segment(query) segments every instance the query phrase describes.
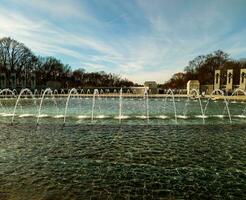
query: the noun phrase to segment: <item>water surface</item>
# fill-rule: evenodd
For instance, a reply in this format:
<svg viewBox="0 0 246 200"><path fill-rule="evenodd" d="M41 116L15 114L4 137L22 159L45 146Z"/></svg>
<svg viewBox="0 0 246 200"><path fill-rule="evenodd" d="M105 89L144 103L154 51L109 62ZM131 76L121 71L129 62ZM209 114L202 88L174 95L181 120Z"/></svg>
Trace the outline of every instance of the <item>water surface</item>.
<svg viewBox="0 0 246 200"><path fill-rule="evenodd" d="M40 199L44 200L65 199L174 199L243 199L246 195L246 126L242 124L227 125L223 124L211 125L145 125L109 124L105 125L95 124L87 125L81 124L77 125L71 124L64 127L59 124L50 122L49 124L42 124L36 128L36 124L28 123L15 124L12 126L7 123L0 124L0 200L25 199Z"/></svg>

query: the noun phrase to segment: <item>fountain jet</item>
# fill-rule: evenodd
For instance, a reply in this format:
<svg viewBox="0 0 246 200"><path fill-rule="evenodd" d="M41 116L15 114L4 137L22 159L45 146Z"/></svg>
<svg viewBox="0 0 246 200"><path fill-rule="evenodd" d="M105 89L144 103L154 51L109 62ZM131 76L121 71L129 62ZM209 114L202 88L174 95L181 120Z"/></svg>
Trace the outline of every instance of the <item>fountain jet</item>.
<svg viewBox="0 0 246 200"><path fill-rule="evenodd" d="M173 109L175 120L176 125L177 123L177 112L176 107L174 94L172 89L168 89L166 93L166 95L164 105L164 113L165 111L167 100L167 98L170 94L172 99L173 105Z"/></svg>
<svg viewBox="0 0 246 200"><path fill-rule="evenodd" d="M72 94L78 95L78 91L74 88L72 89L71 89L67 98L66 103L64 115L64 119L63 123L65 126L66 121L67 111L70 98Z"/></svg>
<svg viewBox="0 0 246 200"><path fill-rule="evenodd" d="M36 99L33 94L31 90L27 88L26 89L22 89L17 99L14 109L12 119L11 124L13 124L15 116L16 110L22 95L28 93L32 98L33 100L34 98L34 102L35 106L37 106L36 101Z"/></svg>
<svg viewBox="0 0 246 200"><path fill-rule="evenodd" d="M225 105L225 107L227 111L230 123L232 123L232 121L230 111L228 106L228 102L225 97L224 94L224 92L223 91L219 89L215 89L215 91L214 89L210 95L210 97L207 102L204 109L204 115L206 115L207 108L211 100L213 95L217 93L220 93L222 95Z"/></svg>
<svg viewBox="0 0 246 200"><path fill-rule="evenodd" d="M94 114L95 104L96 96L99 96L99 92L98 89L94 89L94 91L92 101L92 105L91 118L91 122L93 122L94 118Z"/></svg>
<svg viewBox="0 0 246 200"><path fill-rule="evenodd" d="M52 97L52 98L57 110L58 110L57 105L57 104L54 97L53 92L50 88L46 88L48 89L45 89L42 95L42 96L39 107L37 120L36 124L38 125L39 124L39 120L41 115L41 111L43 103L44 98L46 94L50 94Z"/></svg>

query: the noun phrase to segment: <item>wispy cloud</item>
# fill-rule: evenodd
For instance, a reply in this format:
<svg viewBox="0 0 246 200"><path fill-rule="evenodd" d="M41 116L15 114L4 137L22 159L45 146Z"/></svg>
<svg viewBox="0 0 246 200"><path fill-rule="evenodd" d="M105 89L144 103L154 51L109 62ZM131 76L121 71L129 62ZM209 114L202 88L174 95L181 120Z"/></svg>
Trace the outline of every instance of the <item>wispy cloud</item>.
<svg viewBox="0 0 246 200"><path fill-rule="evenodd" d="M229 52L235 59L245 55L246 51L245 26L246 15L244 11L246 4L243 0L238 0L234 2L226 2L219 0L199 1L156 0L151 2L147 0L121 1L112 1L108 0L102 1L56 0L52 1L44 0L36 0L32 1L24 0L4 0L0 7L0 37L10 36L24 43L36 53L46 56L50 55L60 58L63 62L67 62L75 67L85 67L87 71L103 70L115 73L141 83L145 80L155 80L161 83L168 79L172 73L181 71L188 61L197 55L209 53L220 48Z"/></svg>

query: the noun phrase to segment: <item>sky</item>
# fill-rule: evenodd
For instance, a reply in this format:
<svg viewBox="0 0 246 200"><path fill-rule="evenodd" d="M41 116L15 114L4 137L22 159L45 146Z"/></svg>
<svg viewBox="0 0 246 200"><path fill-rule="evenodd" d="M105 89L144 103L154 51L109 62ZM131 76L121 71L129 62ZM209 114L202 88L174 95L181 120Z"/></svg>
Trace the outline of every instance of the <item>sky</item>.
<svg viewBox="0 0 246 200"><path fill-rule="evenodd" d="M163 84L175 73L182 71L189 61L199 55L204 55L220 49L230 54L233 59L246 58L246 0L0 0L0 37L11 37L29 47L36 55L47 56L55 56L65 64L69 64L73 69L82 68L89 72L100 71L111 72L138 83L142 83L147 80L153 80Z"/></svg>

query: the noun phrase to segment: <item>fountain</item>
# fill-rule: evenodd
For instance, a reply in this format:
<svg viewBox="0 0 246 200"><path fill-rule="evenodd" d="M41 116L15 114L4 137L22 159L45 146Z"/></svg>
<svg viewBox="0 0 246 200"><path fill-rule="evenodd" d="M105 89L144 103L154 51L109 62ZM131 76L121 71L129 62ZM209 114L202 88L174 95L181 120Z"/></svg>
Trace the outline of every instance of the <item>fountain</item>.
<svg viewBox="0 0 246 200"><path fill-rule="evenodd" d="M36 105L36 101L35 97L30 89L26 88L27 89L22 89L17 99L14 109L12 118L11 123L13 124L16 112L16 110L22 95L28 93L29 93L29 94L32 98L34 101L35 107Z"/></svg>
<svg viewBox="0 0 246 200"><path fill-rule="evenodd" d="M206 116L206 112L209 104L214 94L218 93L222 96L224 101L225 107L227 111L229 119L229 122L232 123L230 111L228 106L228 102L225 97L224 94L224 92L223 91L219 89L215 89L215 91L214 89L210 95L210 97L207 102L204 109L204 116ZM221 116L220 116L218 117L223 117Z"/></svg>
<svg viewBox="0 0 246 200"><path fill-rule="evenodd" d="M166 109L167 103L167 98L171 95L172 100L173 104L173 109L175 121L176 125L178 123L177 120L177 112L176 108L175 99L173 91L174 90L168 89L166 93L166 96L164 102L164 114Z"/></svg>
<svg viewBox="0 0 246 200"><path fill-rule="evenodd" d="M108 90L107 88L105 91L106 94L109 94L110 92L109 88Z"/></svg>
<svg viewBox="0 0 246 200"><path fill-rule="evenodd" d="M178 93L179 94L179 98L177 100L178 102L181 101L181 90L182 92L181 88Z"/></svg>
<svg viewBox="0 0 246 200"><path fill-rule="evenodd" d="M61 93L60 94L64 95L65 93L64 89L61 89Z"/></svg>
<svg viewBox="0 0 246 200"><path fill-rule="evenodd" d="M200 115L198 115L195 117L201 118L204 125L205 123L205 117L203 108L201 100L199 93L199 91L195 89L193 89L189 92L191 93L187 96L187 98L184 108L183 112L183 116L181 118L183 117L184 119L188 118L187 113L189 109L188 108L189 104L190 105L191 100L195 98L198 99L199 106L200 108L200 113L201 111Z"/></svg>
<svg viewBox="0 0 246 200"><path fill-rule="evenodd" d="M15 93L11 90L7 88L8 89L4 89L0 91L0 96L4 96L2 97L6 98L9 96L12 97L16 97Z"/></svg>
<svg viewBox="0 0 246 200"><path fill-rule="evenodd" d="M94 89L93 97L92 101L92 105L91 118L91 122L93 122L94 118L94 114L95 104L96 96L99 96L99 92L98 89Z"/></svg>
<svg viewBox="0 0 246 200"><path fill-rule="evenodd" d="M41 89L41 93L40 91L41 97L43 95L44 91L44 89Z"/></svg>
<svg viewBox="0 0 246 200"><path fill-rule="evenodd" d="M145 108L146 115L147 123L149 123L149 101L148 92L148 88L145 88L144 92L144 96Z"/></svg>
<svg viewBox="0 0 246 200"><path fill-rule="evenodd" d="M238 88L234 90L231 96L235 96L233 95L237 94L237 96L240 91L243 95L246 95L246 91L243 90L239 88Z"/></svg>
<svg viewBox="0 0 246 200"><path fill-rule="evenodd" d="M62 92L65 98L60 99L57 90L52 91L51 89L41 90L42 95L40 99L37 89L33 93L27 88L21 90L16 99L15 92L9 89L0 90L0 117L12 117L11 122L13 124L15 120L16 116L21 117L37 117L36 122L38 124L41 117L46 118L63 119L63 124L66 125L68 115L71 116L72 121L75 119L85 119L90 118L91 122L95 122L95 118L100 119L117 119L119 123L123 123L122 119L145 119L147 124L158 123L155 119L159 119L159 123L173 123L178 124L178 119L182 119L179 123L189 123L196 120L196 123L205 124L213 121L213 118L228 118L229 123L232 123L233 119L238 119L233 121L246 119L246 107L240 102L230 103L229 99L234 99L235 94L244 94L237 98L244 100L246 96L246 92L239 89L234 91L231 97L225 96L223 91L217 89L213 91L205 103L202 103L201 97L198 90L193 89L186 99L180 98L180 93L179 89L176 96L171 89L166 90L166 94L157 96L149 94L147 88L145 88L142 95L134 94L130 97L127 92L123 93L122 87L118 93L101 94L100 89L94 89L92 97L85 94L79 94L78 90L74 88L69 90L69 93ZM85 123L89 121L80 120L79 123ZM25 99L23 101L24 105L22 104L21 99ZM31 100L33 104L27 103ZM22 112L19 114L17 108ZM131 120L127 120L126 123L131 122ZM220 96L215 96L216 92ZM181 101L176 101L179 97ZM37 99L39 103L37 107ZM44 109L43 113L42 115L42 109Z"/></svg>
<svg viewBox="0 0 246 200"><path fill-rule="evenodd" d="M246 161L245 160L245 127L246 118L238 117L237 114L246 116L245 104L238 102L228 105L228 99L235 97L224 96L222 90L214 90L210 96L201 97L198 90L193 89L185 98L181 98L178 89L176 94L170 89L166 90L166 94L151 95L147 88L140 87L137 94L129 94L127 88L118 89L118 93L108 93L100 94L100 90L94 88L93 95L80 94L81 90L73 88L60 99L60 95L48 88L42 91L41 100L35 89L34 95L31 90L26 88L19 91L18 99L9 97L15 97L15 92L8 89L0 90L0 172L1 176L0 193L0 199L58 199L117 199L121 198L132 199L244 199ZM227 113L228 118L220 123L217 118L209 115L209 111L219 114ZM245 100L245 91L242 96L238 96L236 100ZM206 105L201 103L202 98L207 99ZM216 104L211 100L215 97L217 100ZM1 110L7 111L3 116ZM217 92L219 96L213 96ZM218 107L224 109L218 111ZM233 122L233 126L227 125ZM34 123L30 124L31 119Z"/></svg>
<svg viewBox="0 0 246 200"><path fill-rule="evenodd" d="M3 96L5 103L7 103L9 98L11 99L16 98L16 97L15 93L11 90L7 88L7 89L0 90L0 99L1 100ZM0 103L0 107L2 111L1 115L4 116L11 116L11 114L6 113L5 107L2 103L0 100Z"/></svg>
<svg viewBox="0 0 246 200"><path fill-rule="evenodd" d="M48 94L49 94L53 97L53 101L55 105L57 110L58 110L57 105L57 104L54 98L53 92L50 88L46 88L48 89L45 89L42 95L41 101L39 107L38 111L37 124L36 122L37 126L39 124L39 120L41 116L41 111L45 95Z"/></svg>
<svg viewBox="0 0 246 200"><path fill-rule="evenodd" d="M58 90L56 88L53 92L54 96L58 96Z"/></svg>
<svg viewBox="0 0 246 200"><path fill-rule="evenodd" d="M65 110L64 115L64 119L63 123L65 126L66 121L67 111L70 98L72 94L74 94L78 95L78 93L76 89L74 88L72 89L71 89L68 95L66 102Z"/></svg>
<svg viewBox="0 0 246 200"><path fill-rule="evenodd" d="M231 104L237 104L239 102L236 96L240 96L238 95L240 92L241 96L244 96L245 98L245 100L240 102L243 104L244 104L246 99L246 91L243 90L239 88L237 88L232 94L231 96L236 98L232 98L232 100L230 101L228 101L229 105L230 108L231 106ZM246 105L241 114L237 115L236 116L240 118L246 118Z"/></svg>
<svg viewBox="0 0 246 200"><path fill-rule="evenodd" d="M17 97L18 93L16 89L13 89L14 94L15 94Z"/></svg>
<svg viewBox="0 0 246 200"><path fill-rule="evenodd" d="M94 89L93 95L80 94L81 91L74 88L64 95L62 99L49 88L44 90L41 98L34 92L26 88L21 90L17 98L8 98L15 93L8 89L0 91L0 110L10 110L9 115L0 115L1 140L0 149L2 160L0 170L4 177L1 181L4 197L16 199L52 199L56 197L64 199L105 199L125 197L129 199L176 199L214 199L244 199L243 189L245 185L245 126L246 118L237 117L236 113L246 115L246 110L241 108L245 105L240 103L228 104L228 99L233 97L223 96L223 91L215 90L209 96L201 97L198 90L193 90L184 98L179 99L179 91L176 96L170 88L164 95L151 95L146 87L142 93L128 95L126 88L118 89L118 94L100 94L100 89ZM223 120L222 124L208 114L211 109L222 114L224 110L217 110L218 106L224 108L230 120ZM217 91L220 95L216 96L217 102L213 103L212 98ZM206 104L201 102L202 97L208 99ZM61 115L58 117L56 112L58 108ZM30 125L30 119L35 122ZM44 114L48 115L41 120ZM29 115L29 118L20 117ZM137 191L142 192L138 196ZM26 109L20 110L21 106ZM234 124L228 126L229 122Z"/></svg>
<svg viewBox="0 0 246 200"><path fill-rule="evenodd" d="M35 97L38 96L38 90L36 88L34 91L34 95Z"/></svg>
<svg viewBox="0 0 246 200"><path fill-rule="evenodd" d="M120 89L119 102L119 123L121 123L122 115L122 88Z"/></svg>

